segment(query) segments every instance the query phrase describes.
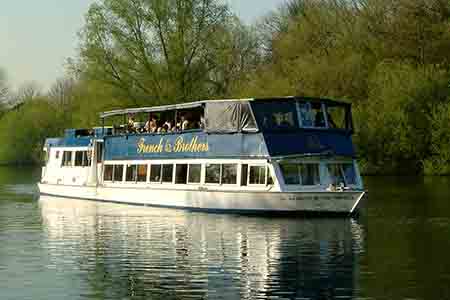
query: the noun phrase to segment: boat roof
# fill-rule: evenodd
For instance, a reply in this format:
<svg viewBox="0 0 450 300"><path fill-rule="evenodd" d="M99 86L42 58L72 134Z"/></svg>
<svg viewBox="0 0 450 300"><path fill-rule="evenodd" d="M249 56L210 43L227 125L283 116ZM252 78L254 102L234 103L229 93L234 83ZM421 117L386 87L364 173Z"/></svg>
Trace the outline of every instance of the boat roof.
<svg viewBox="0 0 450 300"><path fill-rule="evenodd" d="M240 102L259 101L263 101L274 102L282 100L292 100L297 101L299 100L311 102L323 102L331 104L338 105L350 106L350 104L346 102L339 101L323 98L306 97L296 96L286 96L288 97L260 98L229 99L206 100L168 105L148 107L134 108L122 109L109 111L100 113L100 118L112 117L113 116L130 114L141 113L146 113L168 111L176 110L191 109L201 107L208 103L217 102Z"/></svg>

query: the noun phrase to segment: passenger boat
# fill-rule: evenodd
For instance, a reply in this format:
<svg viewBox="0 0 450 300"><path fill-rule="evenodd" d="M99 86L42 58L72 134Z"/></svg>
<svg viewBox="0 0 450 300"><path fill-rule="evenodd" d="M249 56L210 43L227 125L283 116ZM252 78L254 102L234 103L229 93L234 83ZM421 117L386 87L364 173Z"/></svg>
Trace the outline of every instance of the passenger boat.
<svg viewBox="0 0 450 300"><path fill-rule="evenodd" d="M350 104L327 99L296 97L266 99L210 100L173 105L118 110L101 113L101 126L90 129L67 129L63 138L48 138L45 142L44 150L46 158L39 187L41 194L63 197L151 206L181 208L195 210L222 211L243 213L280 212L326 213L350 215L357 213L365 193L355 156L352 140L353 127Z"/></svg>

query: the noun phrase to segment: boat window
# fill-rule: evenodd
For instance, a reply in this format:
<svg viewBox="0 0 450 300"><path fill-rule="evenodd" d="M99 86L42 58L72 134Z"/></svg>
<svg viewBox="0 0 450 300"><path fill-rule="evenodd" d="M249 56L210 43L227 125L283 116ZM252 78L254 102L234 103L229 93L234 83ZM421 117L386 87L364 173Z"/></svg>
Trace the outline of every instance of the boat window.
<svg viewBox="0 0 450 300"><path fill-rule="evenodd" d="M83 151L76 151L75 154L75 166L82 166L83 164Z"/></svg>
<svg viewBox="0 0 450 300"><path fill-rule="evenodd" d="M298 185L298 184L306 186L320 185L319 164L312 163L304 164L306 163L301 164L297 163L283 163L280 165L282 170L285 184L290 185Z"/></svg>
<svg viewBox="0 0 450 300"><path fill-rule="evenodd" d="M241 169L241 186L247 186L248 167L248 164L242 164Z"/></svg>
<svg viewBox="0 0 450 300"><path fill-rule="evenodd" d="M113 165L105 165L104 168L103 180L106 181L112 181L113 177Z"/></svg>
<svg viewBox="0 0 450 300"><path fill-rule="evenodd" d="M250 105L252 105L259 127L265 130L276 130L297 129L299 124L297 115L297 111L295 102L285 102L281 101L273 102L263 102L259 103L256 101Z"/></svg>
<svg viewBox="0 0 450 300"><path fill-rule="evenodd" d="M212 183L219 184L220 182L220 164L206 164L206 170L205 179L205 183Z"/></svg>
<svg viewBox="0 0 450 300"><path fill-rule="evenodd" d="M188 183L200 183L201 179L201 164L191 164L189 165L188 178Z"/></svg>
<svg viewBox="0 0 450 300"><path fill-rule="evenodd" d="M60 151L56 151L55 158L58 159L59 159L59 157Z"/></svg>
<svg viewBox="0 0 450 300"><path fill-rule="evenodd" d="M173 179L173 164L164 164L162 170L162 182L167 183L172 183Z"/></svg>
<svg viewBox="0 0 450 300"><path fill-rule="evenodd" d="M327 166L330 177L332 183L336 185L341 185L339 184L344 183L346 185L352 185L356 184L357 179L356 178L356 172L353 164L351 163L346 163L340 164L334 163L332 164L328 164Z"/></svg>
<svg viewBox="0 0 450 300"><path fill-rule="evenodd" d="M97 143L97 163L101 163L103 159L103 143Z"/></svg>
<svg viewBox="0 0 450 300"><path fill-rule="evenodd" d="M302 127L311 128L325 128L326 124L322 107L321 103L302 102L298 102L298 107L301 124Z"/></svg>
<svg viewBox="0 0 450 300"><path fill-rule="evenodd" d="M114 176L114 182L122 182L123 180L123 169L124 169L123 165L114 165L114 172L113 178Z"/></svg>
<svg viewBox="0 0 450 300"><path fill-rule="evenodd" d="M264 166L250 166L249 169L249 184L265 184L266 176L266 167Z"/></svg>
<svg viewBox="0 0 450 300"><path fill-rule="evenodd" d="M161 169L162 169L160 164L152 164L150 167L150 182L161 182Z"/></svg>
<svg viewBox="0 0 450 300"><path fill-rule="evenodd" d="M147 172L148 166L146 165L138 165L137 168L137 181L140 182L146 182L147 180Z"/></svg>
<svg viewBox="0 0 450 300"><path fill-rule="evenodd" d="M72 152L70 151L64 151L63 154L62 162L62 166L72 166Z"/></svg>
<svg viewBox="0 0 450 300"><path fill-rule="evenodd" d="M126 170L126 179L124 179L128 182L136 182L137 176L137 165L127 165Z"/></svg>
<svg viewBox="0 0 450 300"><path fill-rule="evenodd" d="M188 165L186 164L177 164L176 167L176 174L175 183L178 184L186 184L187 182L187 177Z"/></svg>
<svg viewBox="0 0 450 300"><path fill-rule="evenodd" d="M75 166L81 166L83 167L90 166L90 158L88 154L88 151L76 151L75 154Z"/></svg>
<svg viewBox="0 0 450 300"><path fill-rule="evenodd" d="M329 128L345 129L347 128L346 119L346 108L343 106L327 106L327 116Z"/></svg>
<svg viewBox="0 0 450 300"><path fill-rule="evenodd" d="M236 184L237 182L237 164L224 164L220 167L222 167L221 178L221 184Z"/></svg>

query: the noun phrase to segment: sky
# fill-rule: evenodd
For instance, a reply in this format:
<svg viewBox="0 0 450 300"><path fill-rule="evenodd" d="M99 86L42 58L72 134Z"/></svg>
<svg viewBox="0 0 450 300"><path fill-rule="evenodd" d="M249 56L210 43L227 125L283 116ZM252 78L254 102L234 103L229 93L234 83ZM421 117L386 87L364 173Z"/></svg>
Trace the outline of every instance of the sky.
<svg viewBox="0 0 450 300"><path fill-rule="evenodd" d="M97 0L16 0L12 1L2 0L0 7L0 68L6 72L9 85L16 88L27 82L36 82L44 89L49 88L54 81L64 75L64 64L67 58L76 56L79 41L78 34L84 23L84 17L90 5ZM279 6L285 0L226 0L234 12L247 23L251 23Z"/></svg>

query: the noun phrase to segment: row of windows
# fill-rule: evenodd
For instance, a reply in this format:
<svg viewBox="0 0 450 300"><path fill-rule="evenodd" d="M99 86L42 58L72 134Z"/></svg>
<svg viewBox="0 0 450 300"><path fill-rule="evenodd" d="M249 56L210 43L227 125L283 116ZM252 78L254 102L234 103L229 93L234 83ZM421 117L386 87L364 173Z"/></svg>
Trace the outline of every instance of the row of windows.
<svg viewBox="0 0 450 300"><path fill-rule="evenodd" d="M89 151L63 151L61 166L66 167L76 166L77 167L86 167L91 165L91 152ZM59 151L56 151L56 159L60 158L59 157Z"/></svg>
<svg viewBox="0 0 450 300"><path fill-rule="evenodd" d="M297 185L312 186L321 184L320 178L319 165L318 163L283 163L280 165L283 174L284 180L287 185ZM342 183L346 185L353 185L357 183L356 172L352 163L331 163L326 165L330 179L332 184L338 185Z"/></svg>
<svg viewBox="0 0 450 300"><path fill-rule="evenodd" d="M124 165L104 165L103 181L116 182L140 182L161 183L190 184L201 184L201 178L202 164L153 164L149 165L145 164L134 164L130 165L126 165L124 171ZM205 164L205 183L209 184L232 185L237 185L238 164ZM247 185L247 183L252 185L273 184L272 176L268 176L267 181L268 169L264 166L249 166L244 164L241 169L241 185Z"/></svg>

